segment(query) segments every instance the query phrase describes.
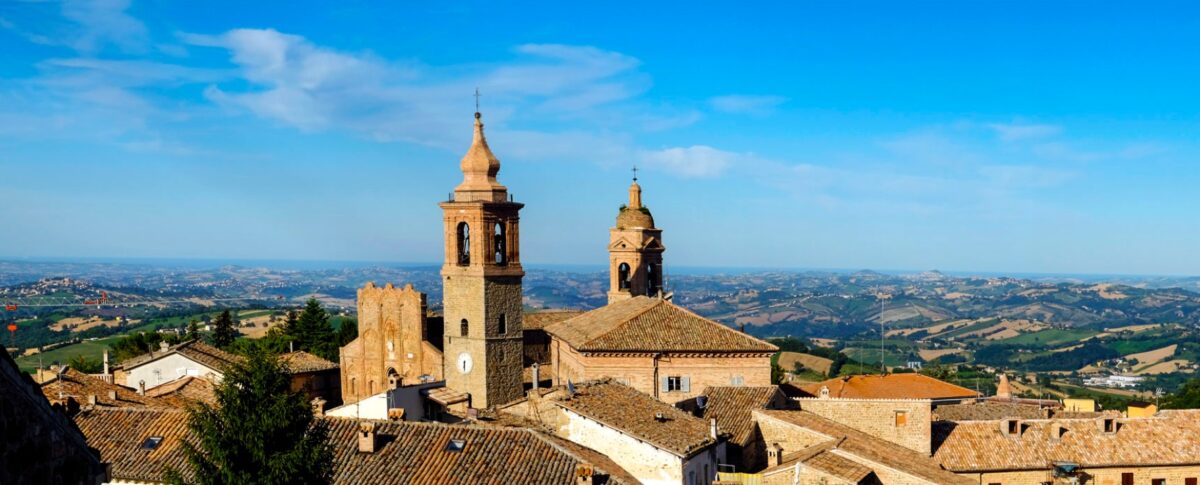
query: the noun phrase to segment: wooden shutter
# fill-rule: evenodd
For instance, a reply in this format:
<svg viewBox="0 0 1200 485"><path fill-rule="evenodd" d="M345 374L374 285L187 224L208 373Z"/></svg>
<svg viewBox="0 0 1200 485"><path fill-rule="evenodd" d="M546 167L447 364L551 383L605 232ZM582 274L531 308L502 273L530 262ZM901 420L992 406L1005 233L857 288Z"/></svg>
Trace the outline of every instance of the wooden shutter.
<svg viewBox="0 0 1200 485"><path fill-rule="evenodd" d="M690 392L690 377L686 376L680 377L681 385L681 392Z"/></svg>
<svg viewBox="0 0 1200 485"><path fill-rule="evenodd" d="M660 391L662 392L666 392L670 391L669 384L669 377L661 377L661 382Z"/></svg>
<svg viewBox="0 0 1200 485"><path fill-rule="evenodd" d="M1185 485L1198 485L1198 483L1197 478L1191 477L1193 478L1185 478Z"/></svg>

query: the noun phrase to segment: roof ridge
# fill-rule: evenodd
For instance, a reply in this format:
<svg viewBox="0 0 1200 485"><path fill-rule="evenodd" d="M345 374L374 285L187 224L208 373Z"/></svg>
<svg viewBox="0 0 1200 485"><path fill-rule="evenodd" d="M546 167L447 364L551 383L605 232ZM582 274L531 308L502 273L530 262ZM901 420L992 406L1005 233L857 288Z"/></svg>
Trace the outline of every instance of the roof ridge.
<svg viewBox="0 0 1200 485"><path fill-rule="evenodd" d="M623 327L628 324L634 319L643 315L665 302L665 300L661 299L646 297L643 296L639 298L646 298L652 300L652 303L645 308L635 312L628 316L623 318L621 322L606 331L595 336L587 340L584 345L589 344L606 336L616 330ZM627 301L635 301L640 297L635 297ZM569 321L570 319L564 321Z"/></svg>
<svg viewBox="0 0 1200 485"><path fill-rule="evenodd" d="M745 339L753 340L774 348L778 351L779 347L764 340L752 336L748 334L734 329L716 320L705 317L694 312L687 308L666 300L662 300L663 302L668 304L672 307L680 310L695 317L715 323L724 331Z"/></svg>

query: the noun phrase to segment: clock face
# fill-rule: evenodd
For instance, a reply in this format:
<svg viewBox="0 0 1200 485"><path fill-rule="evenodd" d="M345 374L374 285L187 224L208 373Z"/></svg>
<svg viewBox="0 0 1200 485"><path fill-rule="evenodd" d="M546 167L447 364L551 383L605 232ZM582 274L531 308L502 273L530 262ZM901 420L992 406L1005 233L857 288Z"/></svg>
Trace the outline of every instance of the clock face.
<svg viewBox="0 0 1200 485"><path fill-rule="evenodd" d="M472 356L468 353L464 352L464 353L459 354L457 361L457 369L460 373L465 374L469 373L472 367L473 363Z"/></svg>

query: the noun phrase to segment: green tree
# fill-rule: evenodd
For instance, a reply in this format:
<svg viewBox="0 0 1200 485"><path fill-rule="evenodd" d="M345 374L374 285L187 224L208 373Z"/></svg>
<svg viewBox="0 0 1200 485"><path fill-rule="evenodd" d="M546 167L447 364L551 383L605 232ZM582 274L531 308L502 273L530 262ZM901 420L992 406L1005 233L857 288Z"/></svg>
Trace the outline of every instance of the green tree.
<svg viewBox="0 0 1200 485"><path fill-rule="evenodd" d="M326 359L333 361L338 361L338 348L333 329L330 323L328 314L315 298L310 298L301 312L292 321L290 315L285 327L286 333L291 336L295 344L295 349L307 351Z"/></svg>
<svg viewBox="0 0 1200 485"><path fill-rule="evenodd" d="M337 331L337 337L338 347L344 346L355 339L358 335L357 320L352 318L343 318Z"/></svg>
<svg viewBox="0 0 1200 485"><path fill-rule="evenodd" d="M200 337L200 328L199 321L193 318L189 323L187 327L186 340L198 340Z"/></svg>
<svg viewBox="0 0 1200 485"><path fill-rule="evenodd" d="M1175 392L1165 397L1161 402L1163 409L1195 409L1200 408L1200 378L1193 378L1187 382Z"/></svg>
<svg viewBox="0 0 1200 485"><path fill-rule="evenodd" d="M304 394L290 391L290 381L276 355L264 352L257 352L248 356L245 361L230 368L216 390L216 405L199 403L188 409L190 439L183 444L188 472L170 469L167 479L173 483L219 484L324 484L333 481L333 454L327 426L323 421L315 420Z"/></svg>
<svg viewBox="0 0 1200 485"><path fill-rule="evenodd" d="M233 343L237 336L237 331L234 327L233 320L231 313L228 309L220 314L213 322L213 327L212 342L214 346L224 349Z"/></svg>
<svg viewBox="0 0 1200 485"><path fill-rule="evenodd" d="M89 374L97 374L103 371L103 365L101 361L97 359L96 360L88 359L85 355L80 354L73 357L68 363L71 368L82 373Z"/></svg>

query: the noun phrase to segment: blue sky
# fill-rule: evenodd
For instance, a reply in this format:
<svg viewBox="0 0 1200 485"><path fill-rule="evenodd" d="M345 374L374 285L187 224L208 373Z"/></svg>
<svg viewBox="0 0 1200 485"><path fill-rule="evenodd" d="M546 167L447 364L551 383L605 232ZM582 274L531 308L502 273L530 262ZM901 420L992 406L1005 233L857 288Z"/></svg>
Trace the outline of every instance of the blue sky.
<svg viewBox="0 0 1200 485"><path fill-rule="evenodd" d="M1198 128L1200 124L1200 12L1187 3L1140 5L1031 2L793 3L747 8L722 3L521 3L519 7L489 2L382 2L104 2L2 2L0 8L0 256L320 259L431 262L441 257L439 201L459 182L458 162L469 144L475 88L480 88L489 142L504 164L499 177L523 203L523 259L528 263L603 263L607 236L635 164L674 265L815 268L932 269L1003 272L1200 274Z"/></svg>

